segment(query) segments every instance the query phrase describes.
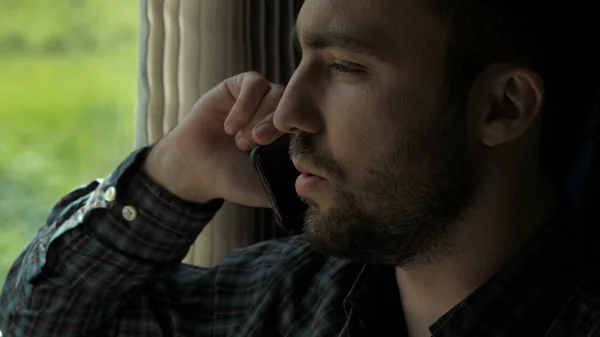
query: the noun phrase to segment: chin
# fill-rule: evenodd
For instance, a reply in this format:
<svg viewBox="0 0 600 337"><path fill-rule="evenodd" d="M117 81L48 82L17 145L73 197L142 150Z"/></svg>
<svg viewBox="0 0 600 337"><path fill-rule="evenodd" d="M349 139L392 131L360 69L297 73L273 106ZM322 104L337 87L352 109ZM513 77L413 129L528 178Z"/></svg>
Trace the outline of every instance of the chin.
<svg viewBox="0 0 600 337"><path fill-rule="evenodd" d="M407 217L404 210L410 208L400 201L393 203L383 201L377 202L378 208L374 209L365 208L365 202L361 203L348 197L338 200L326 209L313 201L309 201L309 206L305 214L304 223L304 231L311 247L322 254L361 263L372 263L380 265L402 266L410 263L420 256L425 256L433 247L443 246L452 235L454 226L451 221L438 221L439 219L427 217Z"/></svg>
<svg viewBox="0 0 600 337"><path fill-rule="evenodd" d="M331 211L333 204L332 200L328 199L327 197L313 198L304 197L300 196L300 199L306 204L308 208L307 210L307 214L313 214L313 216L323 215Z"/></svg>
<svg viewBox="0 0 600 337"><path fill-rule="evenodd" d="M362 260L353 254L360 251L363 244L360 239L363 235L357 235L356 230L358 229L351 213L333 206L331 202L324 206L313 201L309 201L304 221L304 232L309 242L313 248L323 254L351 260ZM339 215L344 214L344 216Z"/></svg>

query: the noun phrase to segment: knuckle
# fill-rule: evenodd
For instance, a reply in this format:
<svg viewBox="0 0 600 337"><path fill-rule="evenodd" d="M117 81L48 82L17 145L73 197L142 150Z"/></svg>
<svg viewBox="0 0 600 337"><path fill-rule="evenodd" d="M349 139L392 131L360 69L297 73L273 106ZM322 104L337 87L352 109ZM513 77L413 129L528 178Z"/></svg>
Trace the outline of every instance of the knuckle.
<svg viewBox="0 0 600 337"><path fill-rule="evenodd" d="M264 79L264 76L260 73L256 71L249 71L244 73L244 77L250 79L256 78L257 79Z"/></svg>
<svg viewBox="0 0 600 337"><path fill-rule="evenodd" d="M269 88L270 84L266 78L260 74L256 72L248 72L244 78L247 84L252 87L257 87L266 89Z"/></svg>
<svg viewBox="0 0 600 337"><path fill-rule="evenodd" d="M239 95L239 91L241 86L241 83L238 76L235 77L232 77L227 79L223 81L218 85L216 90L221 94L231 98L231 99L235 100L235 98Z"/></svg>
<svg viewBox="0 0 600 337"><path fill-rule="evenodd" d="M281 86L272 86L271 91L271 95L276 98L280 99L283 95L285 90L285 87Z"/></svg>
<svg viewBox="0 0 600 337"><path fill-rule="evenodd" d="M276 83L272 83L270 84L272 88L272 89L278 91L282 91L282 93L285 89L285 86L281 84Z"/></svg>

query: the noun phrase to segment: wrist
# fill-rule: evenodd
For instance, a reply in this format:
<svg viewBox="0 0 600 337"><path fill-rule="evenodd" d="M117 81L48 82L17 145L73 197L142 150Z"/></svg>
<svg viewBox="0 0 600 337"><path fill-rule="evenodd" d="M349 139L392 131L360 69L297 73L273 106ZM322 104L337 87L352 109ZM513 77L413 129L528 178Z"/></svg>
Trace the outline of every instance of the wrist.
<svg viewBox="0 0 600 337"><path fill-rule="evenodd" d="M182 161L180 156L170 149L166 148L165 141L161 141L153 147L145 161L142 168L146 175L154 182L175 196L183 201L204 204L209 202L218 198L205 193L206 189L201 187L194 183L197 179L190 179L188 174L185 171L191 166L186 164Z"/></svg>

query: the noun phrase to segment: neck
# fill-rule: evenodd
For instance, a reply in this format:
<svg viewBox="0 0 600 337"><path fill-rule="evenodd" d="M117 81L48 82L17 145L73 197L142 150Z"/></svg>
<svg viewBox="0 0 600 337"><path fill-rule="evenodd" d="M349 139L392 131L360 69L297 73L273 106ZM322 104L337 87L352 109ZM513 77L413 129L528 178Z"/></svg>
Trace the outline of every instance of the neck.
<svg viewBox="0 0 600 337"><path fill-rule="evenodd" d="M468 211L457 226L457 233L448 247L438 254L434 254L426 259L421 259L407 267L397 268L396 275L402 300L403 308L410 336L430 336L428 327L496 274L517 251L534 236L548 220L557 198L557 192L542 178L517 179L511 176L513 182L512 186L503 179L493 186L488 185L477 193L476 202Z"/></svg>

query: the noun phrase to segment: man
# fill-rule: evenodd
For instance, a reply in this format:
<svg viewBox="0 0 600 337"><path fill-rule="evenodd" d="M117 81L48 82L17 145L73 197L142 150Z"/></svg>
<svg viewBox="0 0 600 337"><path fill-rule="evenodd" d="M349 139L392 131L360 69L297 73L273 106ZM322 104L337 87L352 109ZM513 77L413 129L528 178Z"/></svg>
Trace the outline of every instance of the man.
<svg viewBox="0 0 600 337"><path fill-rule="evenodd" d="M10 271L1 299L0 329L9 336L482 336L600 336L599 295L592 269L583 270L582 227L560 187L571 162L575 135L580 128L598 69L588 41L574 42L593 31L580 30L587 21L571 19L591 12L579 7L573 12L537 1L306 0L295 27L304 58L286 88L272 84L251 72L229 78L201 98L185 121L155 146L134 153L103 182L94 182L65 196ZM232 252L214 269L195 268L178 263L224 199L251 206L269 206L247 154L257 144L268 144L284 133L293 133L290 154L302 174L295 188L309 205L305 220L305 235L266 243Z"/></svg>

